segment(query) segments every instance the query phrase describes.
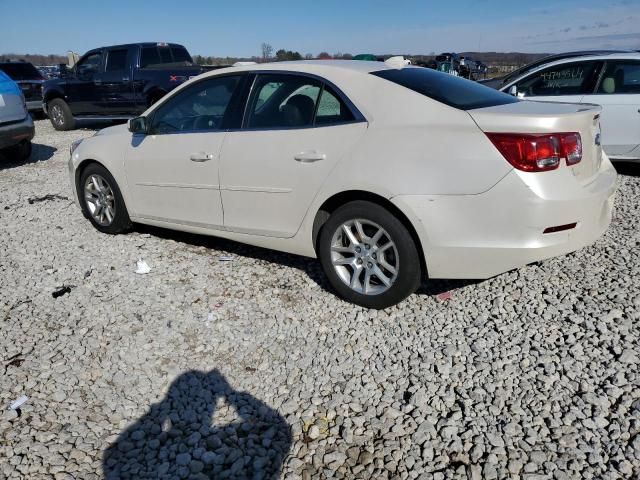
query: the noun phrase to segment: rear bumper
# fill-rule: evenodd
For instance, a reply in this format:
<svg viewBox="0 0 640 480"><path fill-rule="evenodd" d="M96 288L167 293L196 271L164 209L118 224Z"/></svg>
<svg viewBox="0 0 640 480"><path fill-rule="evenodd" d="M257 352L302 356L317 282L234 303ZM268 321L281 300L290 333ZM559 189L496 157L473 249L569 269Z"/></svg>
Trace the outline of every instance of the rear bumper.
<svg viewBox="0 0 640 480"><path fill-rule="evenodd" d="M415 195L395 197L391 200L413 220L421 240L430 278L463 278L484 279L537 261L571 252L590 244L600 237L610 224L615 193L616 173L609 160L605 157L598 173L588 185L579 185L569 168L560 169L545 178L545 185L534 184L541 178L513 170L490 190L478 195L450 195L431 196ZM542 233L546 228L574 223L578 223L574 229L553 233Z"/></svg>
<svg viewBox="0 0 640 480"><path fill-rule="evenodd" d="M3 125L0 123L0 149L10 147L19 143L24 140L30 140L34 137L35 131L33 121L28 114L24 120Z"/></svg>

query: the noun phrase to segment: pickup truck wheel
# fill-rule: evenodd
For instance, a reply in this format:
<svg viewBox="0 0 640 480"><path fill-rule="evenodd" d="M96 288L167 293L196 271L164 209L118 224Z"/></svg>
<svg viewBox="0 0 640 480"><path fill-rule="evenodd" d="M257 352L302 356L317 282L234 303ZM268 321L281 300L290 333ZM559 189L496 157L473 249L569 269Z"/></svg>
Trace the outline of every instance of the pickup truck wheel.
<svg viewBox="0 0 640 480"><path fill-rule="evenodd" d="M47 108L48 115L53 126L56 130L63 131L71 130L75 128L75 120L67 103L61 99L57 98L50 101Z"/></svg>
<svg viewBox="0 0 640 480"><path fill-rule="evenodd" d="M121 193L115 180L108 170L97 164L91 164L81 174L77 188L83 212L96 229L104 233L113 234L121 233L131 228L131 222Z"/></svg>

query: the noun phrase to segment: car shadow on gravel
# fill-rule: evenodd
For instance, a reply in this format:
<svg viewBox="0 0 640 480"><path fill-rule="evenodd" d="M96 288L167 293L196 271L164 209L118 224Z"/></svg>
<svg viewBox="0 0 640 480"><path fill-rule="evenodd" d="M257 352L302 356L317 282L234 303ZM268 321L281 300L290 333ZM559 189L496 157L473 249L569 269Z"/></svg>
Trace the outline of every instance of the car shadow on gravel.
<svg viewBox="0 0 640 480"><path fill-rule="evenodd" d="M192 246L218 250L232 255L250 258L256 260L298 269L306 273L311 280L324 290L330 293L334 293L323 272L320 263L315 259L302 256L253 246L213 236L201 235L139 224L135 224L134 229L140 233L146 233L161 238L188 244Z"/></svg>
<svg viewBox="0 0 640 480"><path fill-rule="evenodd" d="M48 145L33 143L32 146L32 152L29 158L23 161L17 161L1 153L0 154L0 171L2 170L14 168L38 162L50 160L54 155L57 150L57 148Z"/></svg>
<svg viewBox="0 0 640 480"><path fill-rule="evenodd" d="M612 163L618 174L626 176L630 176L639 177L640 175L640 163L638 162L616 161Z"/></svg>
<svg viewBox="0 0 640 480"><path fill-rule="evenodd" d="M301 270L324 291L336 295L323 272L319 260L293 254L276 251L244 244L217 237L188 233L140 224L135 224L135 230L139 233L146 233L157 237L187 244L197 247L202 247L219 250L232 255L245 257L260 261L273 263ZM415 294L421 295L432 296L482 282L483 280L425 279Z"/></svg>
<svg viewBox="0 0 640 480"><path fill-rule="evenodd" d="M114 443L106 449L103 459L103 473L107 480L174 478L207 479L227 478L270 479L279 477L283 462L290 449L292 438L289 426L283 417L276 411L247 393L234 390L218 370L206 372L193 370L183 373L172 383L166 396L159 403L153 404L145 415L122 433Z"/></svg>

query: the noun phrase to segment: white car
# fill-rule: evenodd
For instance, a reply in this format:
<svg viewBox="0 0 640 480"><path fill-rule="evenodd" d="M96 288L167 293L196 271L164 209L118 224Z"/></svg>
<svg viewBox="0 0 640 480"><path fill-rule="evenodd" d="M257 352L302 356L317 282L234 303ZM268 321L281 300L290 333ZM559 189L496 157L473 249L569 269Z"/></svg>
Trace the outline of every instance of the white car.
<svg viewBox="0 0 640 480"><path fill-rule="evenodd" d="M546 64L507 84L500 90L525 99L541 101L588 103L601 105L602 146L609 157L624 160L640 160L640 53L613 53L609 54L568 58Z"/></svg>
<svg viewBox="0 0 640 480"><path fill-rule="evenodd" d="M414 292L423 278L487 278L529 263L575 250L596 240L606 230L611 218L616 172L597 142L599 107L527 102L470 81L420 67L358 61L310 61L242 66L206 73L182 85L129 124L108 128L72 146L69 165L72 187L84 213L98 230L108 233L124 232L134 222L227 238L249 244L319 258L330 283L343 298L366 307L386 308Z"/></svg>

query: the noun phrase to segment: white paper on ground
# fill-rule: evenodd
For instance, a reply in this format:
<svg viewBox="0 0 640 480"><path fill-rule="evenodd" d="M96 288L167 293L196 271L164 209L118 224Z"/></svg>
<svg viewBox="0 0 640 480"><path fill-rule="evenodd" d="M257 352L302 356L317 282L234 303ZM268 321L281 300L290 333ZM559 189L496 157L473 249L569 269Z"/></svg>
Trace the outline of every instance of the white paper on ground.
<svg viewBox="0 0 640 480"><path fill-rule="evenodd" d="M135 271L135 273L140 274L148 274L151 270L148 264L143 260L139 260L136 265L137 267Z"/></svg>
<svg viewBox="0 0 640 480"><path fill-rule="evenodd" d="M9 409L12 410L16 410L29 400L29 397L25 395L22 395L19 397L10 404Z"/></svg>

